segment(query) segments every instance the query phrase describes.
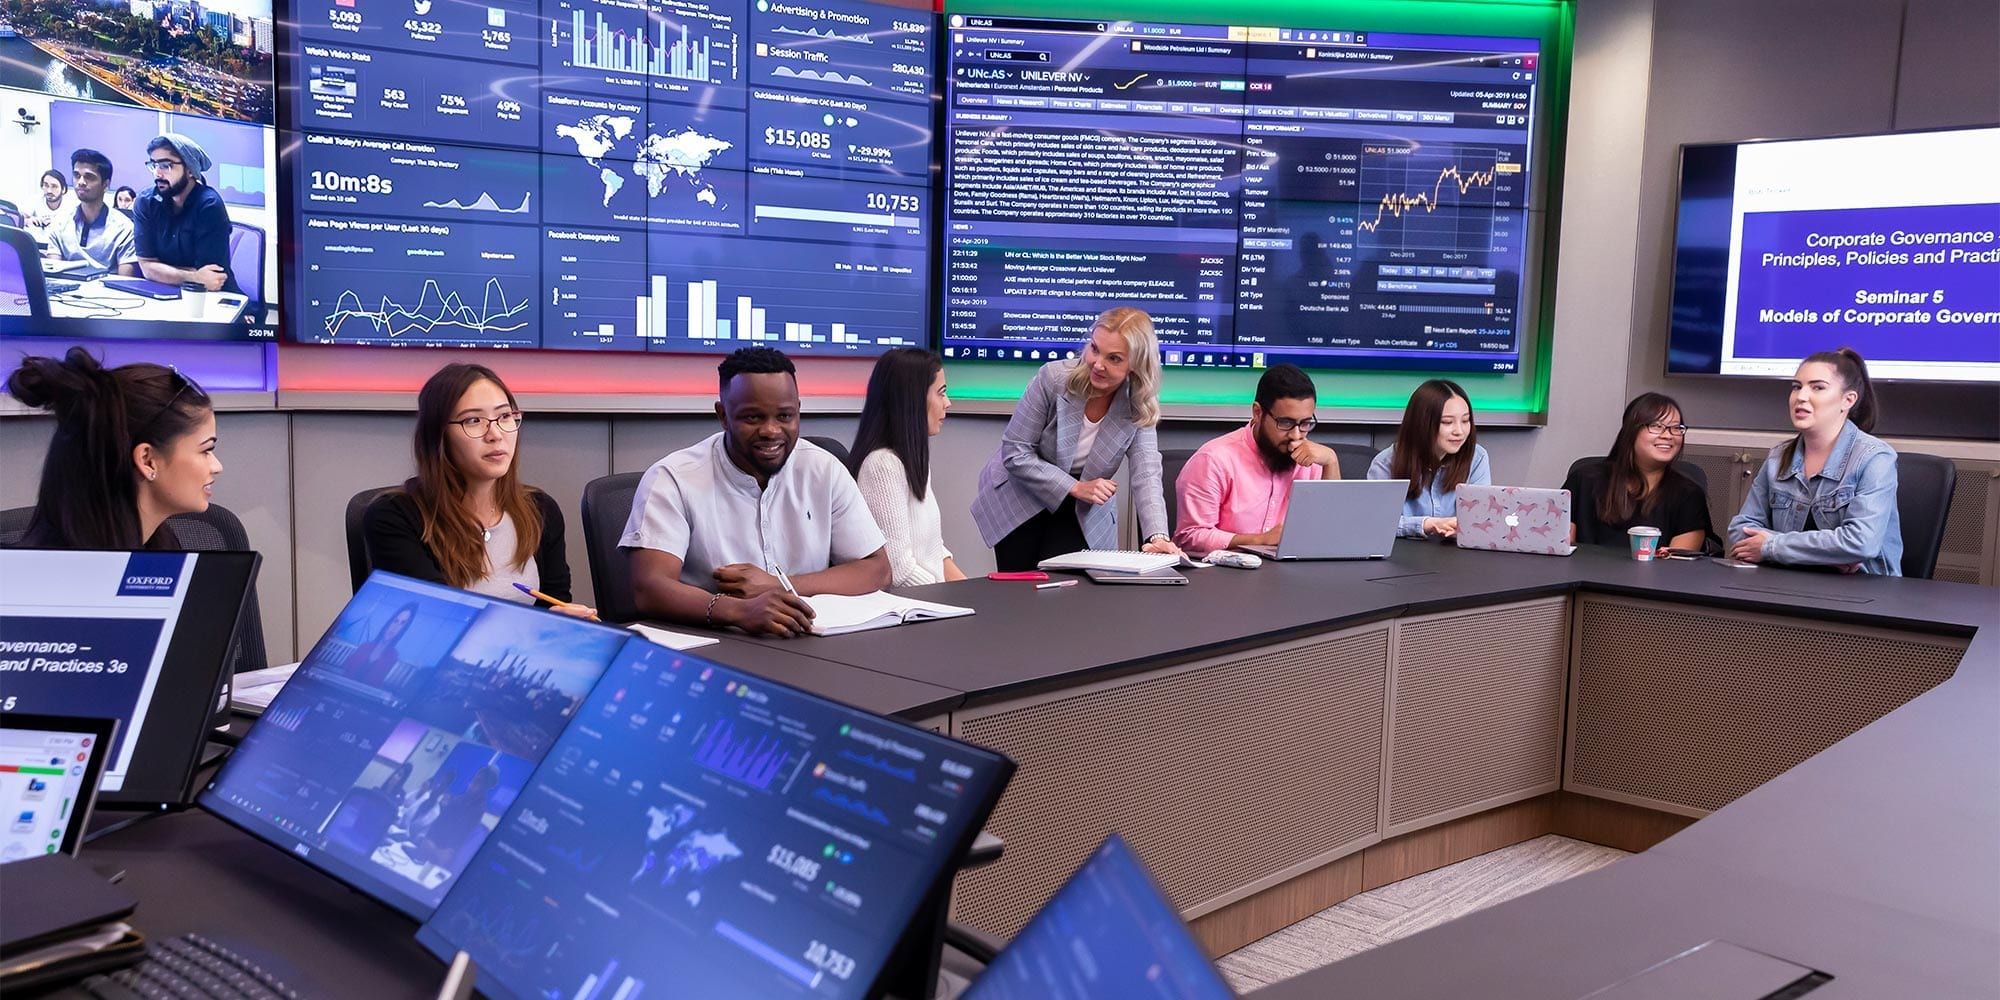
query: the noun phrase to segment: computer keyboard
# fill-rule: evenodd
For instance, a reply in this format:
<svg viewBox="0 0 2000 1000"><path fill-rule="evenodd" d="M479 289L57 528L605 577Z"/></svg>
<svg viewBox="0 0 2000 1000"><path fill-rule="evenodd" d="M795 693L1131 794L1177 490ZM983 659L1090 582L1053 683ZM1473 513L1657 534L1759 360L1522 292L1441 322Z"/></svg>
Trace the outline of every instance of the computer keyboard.
<svg viewBox="0 0 2000 1000"><path fill-rule="evenodd" d="M79 986L88 995L106 1000L163 1000L167 998L203 998L207 1000L297 1000L300 995L245 957L196 933L149 943L147 958L134 966L85 979Z"/></svg>
<svg viewBox="0 0 2000 1000"><path fill-rule="evenodd" d="M1098 550L1084 550L1042 560L1037 564L1040 570L1063 570L1082 571L1095 570L1132 573L1148 573L1178 565L1181 559L1178 555L1136 551Z"/></svg>

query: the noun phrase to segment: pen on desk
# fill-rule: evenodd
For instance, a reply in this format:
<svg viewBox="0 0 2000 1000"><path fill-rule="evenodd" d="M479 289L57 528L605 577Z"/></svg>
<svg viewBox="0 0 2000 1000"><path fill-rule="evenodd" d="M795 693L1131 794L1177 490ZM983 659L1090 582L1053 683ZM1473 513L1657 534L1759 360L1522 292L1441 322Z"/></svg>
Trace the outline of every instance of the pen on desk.
<svg viewBox="0 0 2000 1000"><path fill-rule="evenodd" d="M1068 580L1054 581L1036 584L1034 589L1039 590L1061 588L1068 587L1077 585L1078 581L1074 579L1066 579Z"/></svg>
<svg viewBox="0 0 2000 1000"><path fill-rule="evenodd" d="M552 596L516 581L512 586L535 599L553 605L567 604L567 602L559 600ZM594 614L590 616L590 620L595 621L600 619Z"/></svg>

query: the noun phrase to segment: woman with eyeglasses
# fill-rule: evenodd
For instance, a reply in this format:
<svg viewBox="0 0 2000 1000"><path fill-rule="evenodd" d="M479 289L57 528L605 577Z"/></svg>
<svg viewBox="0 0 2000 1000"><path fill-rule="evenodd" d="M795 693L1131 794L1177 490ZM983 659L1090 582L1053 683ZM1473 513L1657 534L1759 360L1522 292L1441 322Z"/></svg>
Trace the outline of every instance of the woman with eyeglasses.
<svg viewBox="0 0 2000 1000"><path fill-rule="evenodd" d="M1676 550L1701 551L1712 534L1705 489L1672 466L1684 447L1687 428L1678 402L1663 394L1648 391L1632 400L1624 410L1621 427L1606 458L1574 467L1563 488L1572 492L1572 544L1627 547L1629 529L1643 525L1659 529L1663 546Z"/></svg>
<svg viewBox="0 0 2000 1000"><path fill-rule="evenodd" d="M82 347L71 347L63 359L27 356L7 379L7 391L25 405L52 412L56 426L44 461L34 514L19 546L70 549L177 549L181 545L165 521L176 514L205 512L222 465L217 456L216 420L208 395L195 383L170 367L139 362L106 369Z"/></svg>
<svg viewBox="0 0 2000 1000"><path fill-rule="evenodd" d="M413 449L418 473L399 489L375 499L364 516L364 537L370 560L376 568L520 603L535 603L517 584L557 599L551 610L579 617L595 617L593 608L571 602L571 574L567 564L561 507L547 494L519 481L516 446L524 415L499 375L482 365L457 363L444 366L428 380L419 393Z"/></svg>

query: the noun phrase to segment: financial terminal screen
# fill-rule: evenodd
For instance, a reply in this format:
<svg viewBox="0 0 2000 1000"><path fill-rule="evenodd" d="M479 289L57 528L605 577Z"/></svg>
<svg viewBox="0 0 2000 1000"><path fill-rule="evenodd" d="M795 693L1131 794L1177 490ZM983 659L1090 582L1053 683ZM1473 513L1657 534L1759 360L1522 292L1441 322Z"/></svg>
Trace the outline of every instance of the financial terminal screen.
<svg viewBox="0 0 2000 1000"><path fill-rule="evenodd" d="M1537 261L1535 177L1542 54L1537 40L1298 28L1034 19L951 14L942 41L946 71L941 318L947 357L1034 360L1063 356L1080 345L1094 316L1113 305L1136 305L1152 313L1167 364L1253 366L1289 361L1311 367L1517 372Z"/></svg>
<svg viewBox="0 0 2000 1000"><path fill-rule="evenodd" d="M441 958L470 953L484 994L497 998L774 997L857 998L878 995L872 990L919 905L954 867L1004 788L1012 763L986 751L633 638L612 666L418 938Z"/></svg>
<svg viewBox="0 0 2000 1000"><path fill-rule="evenodd" d="M416 0L300 0L290 69L297 130L283 147L298 247L294 337L309 343L717 352L760 343L803 354L866 355L926 341L934 15L920 9L840 0Z"/></svg>

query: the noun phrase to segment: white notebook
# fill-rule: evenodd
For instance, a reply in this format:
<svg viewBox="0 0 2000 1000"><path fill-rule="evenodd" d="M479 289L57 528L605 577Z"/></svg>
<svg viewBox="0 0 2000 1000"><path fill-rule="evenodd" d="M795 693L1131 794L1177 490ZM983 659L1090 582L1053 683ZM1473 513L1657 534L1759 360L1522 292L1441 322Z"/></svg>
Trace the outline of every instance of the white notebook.
<svg viewBox="0 0 2000 1000"><path fill-rule="evenodd" d="M687 650L717 643L720 640L714 637L677 632L645 624L631 623L627 628L653 643L677 650Z"/></svg>
<svg viewBox="0 0 2000 1000"><path fill-rule="evenodd" d="M973 609L903 597L881 591L864 595L817 595L806 599L815 612L811 630L815 635L830 636L883 628L919 621L967 616L975 613Z"/></svg>
<svg viewBox="0 0 2000 1000"><path fill-rule="evenodd" d="M1038 564L1038 569L1081 571L1095 570L1134 573L1149 573L1181 565L1184 557L1173 554L1164 554L1138 551L1100 550L1083 550L1042 560Z"/></svg>

